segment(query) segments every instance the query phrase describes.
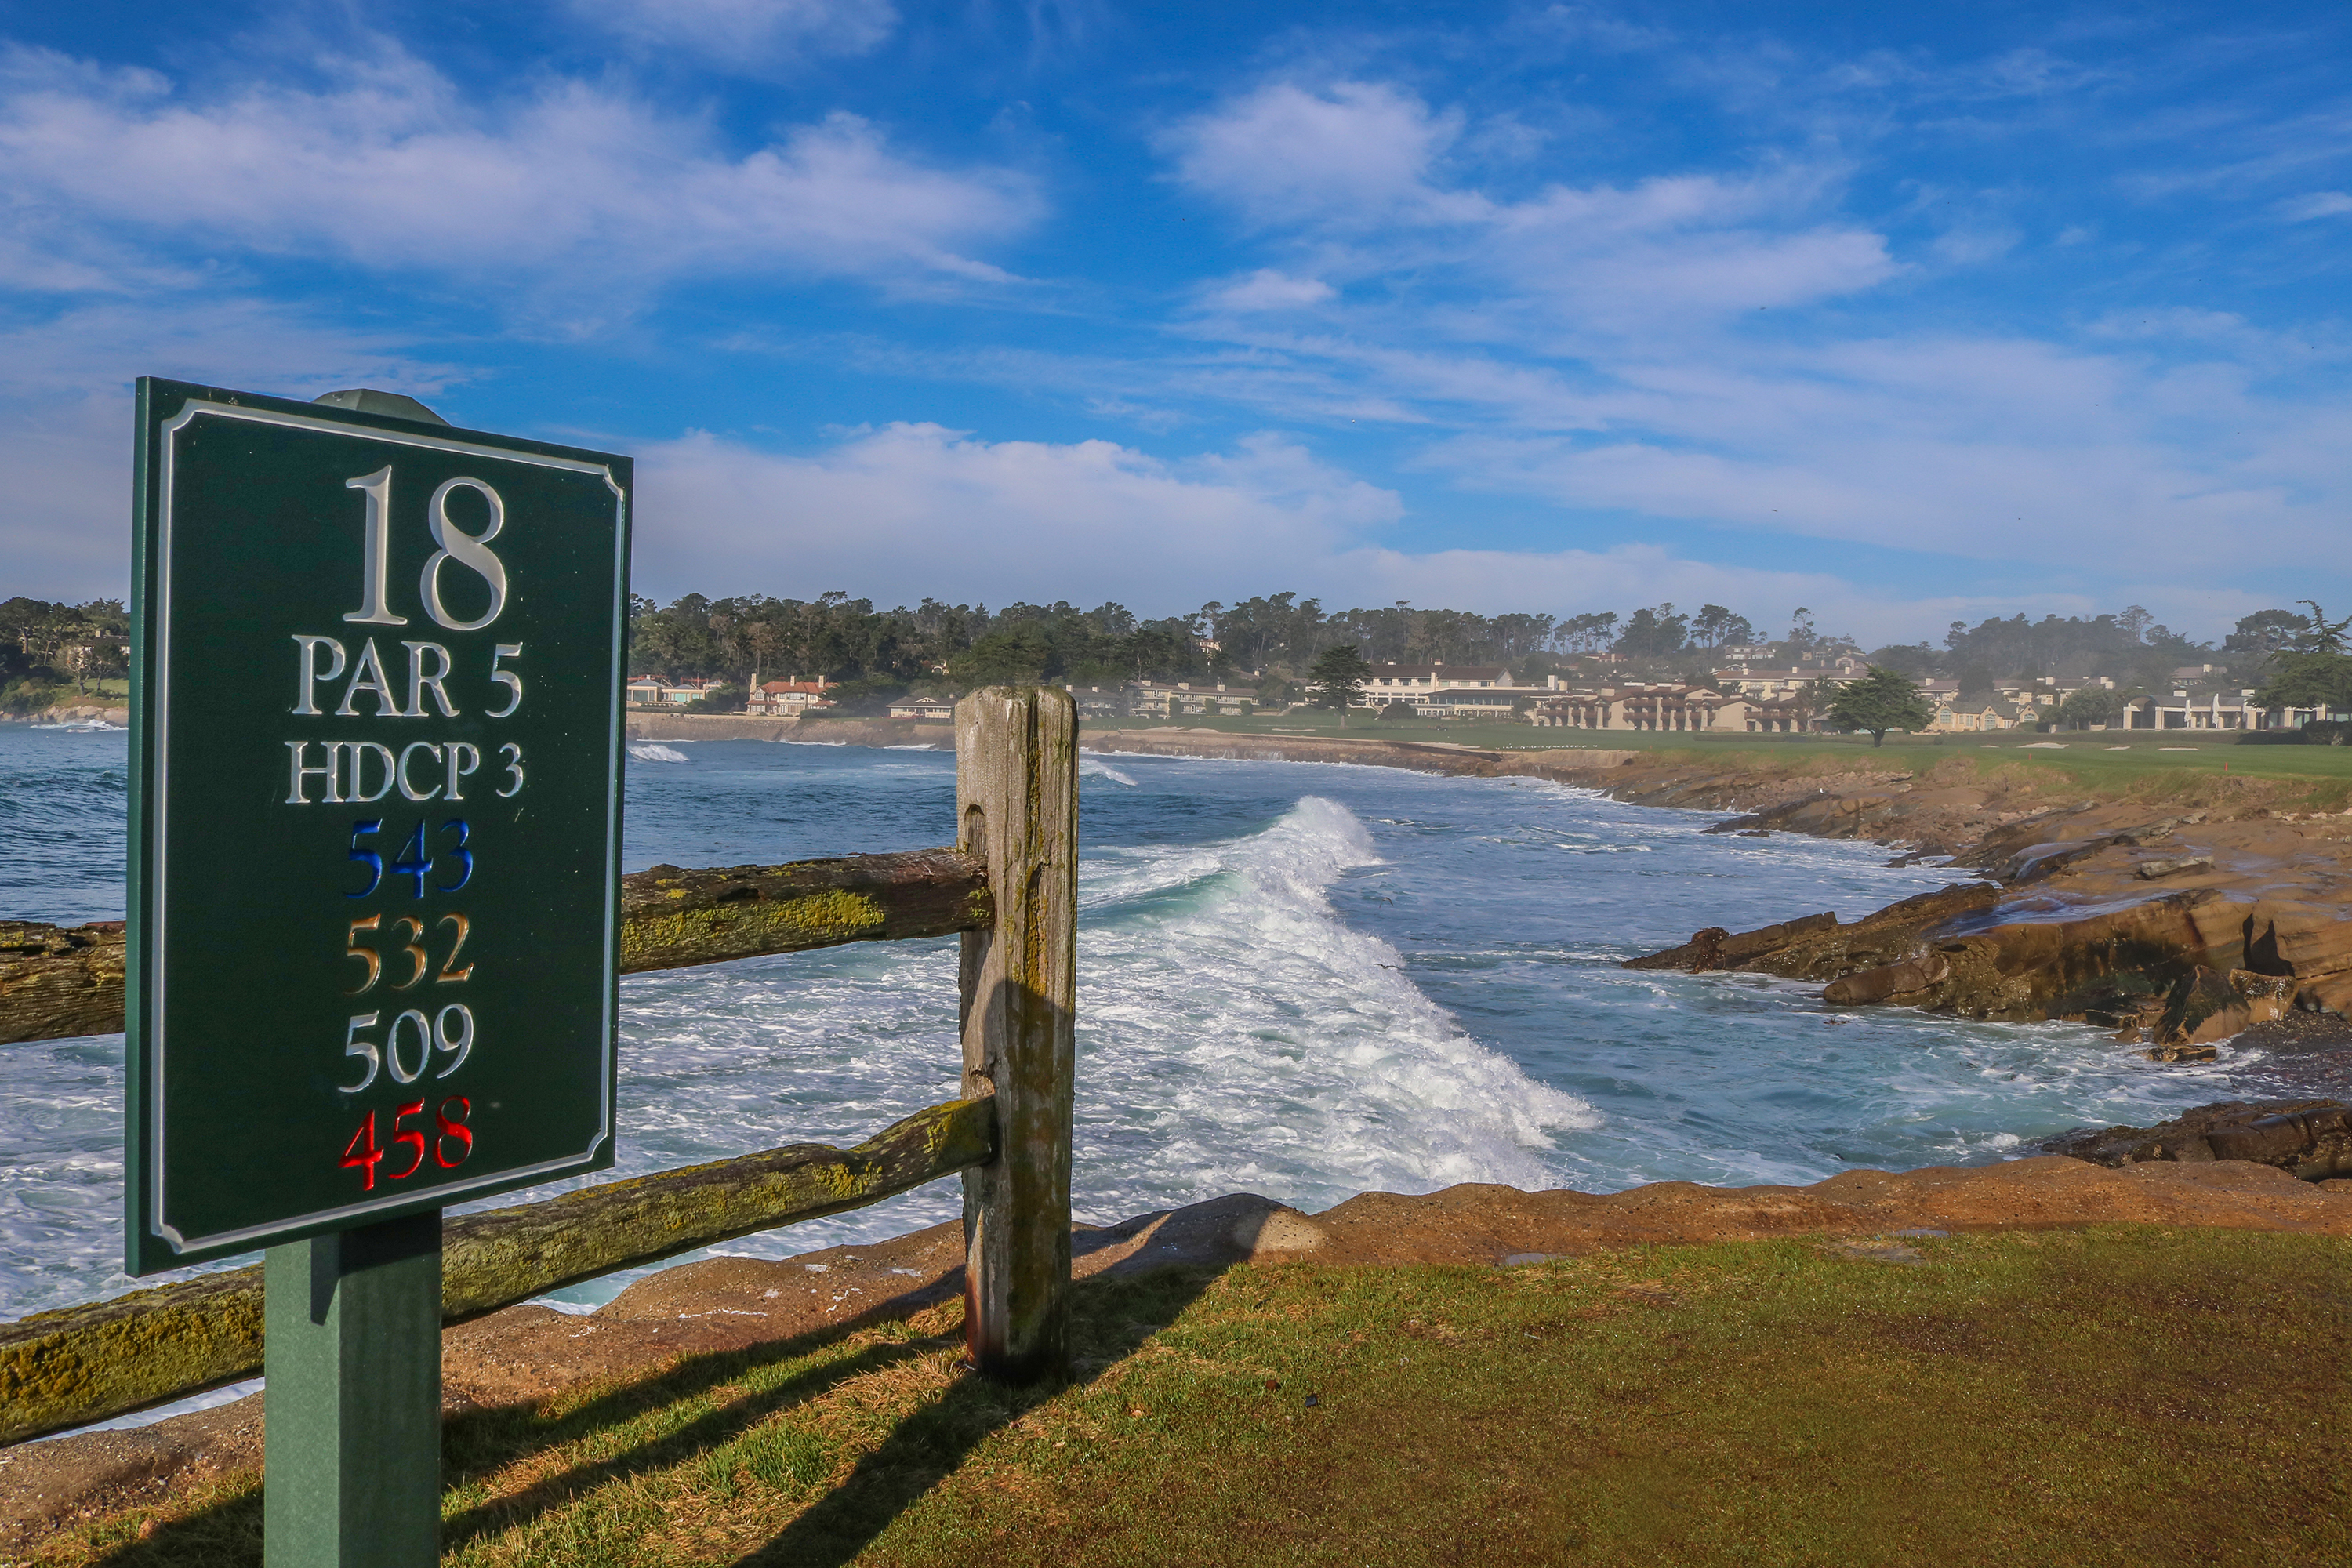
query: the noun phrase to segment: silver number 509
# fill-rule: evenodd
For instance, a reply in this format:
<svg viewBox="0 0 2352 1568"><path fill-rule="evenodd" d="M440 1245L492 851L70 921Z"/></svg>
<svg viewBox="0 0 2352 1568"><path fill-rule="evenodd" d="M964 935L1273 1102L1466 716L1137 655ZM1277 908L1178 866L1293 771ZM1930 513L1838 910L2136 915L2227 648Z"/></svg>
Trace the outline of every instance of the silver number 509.
<svg viewBox="0 0 2352 1568"><path fill-rule="evenodd" d="M412 1008L395 1016L383 1046L360 1037L362 1031L377 1028L383 1015L378 1011L349 1017L344 1055L364 1064L361 1079L355 1084L338 1087L344 1094L356 1094L369 1089L386 1068L394 1081L406 1085L422 1076L436 1051L452 1058L434 1077L446 1079L464 1064L474 1044L475 1020L465 1004L445 1005L429 1023L423 1012ZM413 1024L416 1037L416 1058L413 1067L402 1059L403 1027Z"/></svg>

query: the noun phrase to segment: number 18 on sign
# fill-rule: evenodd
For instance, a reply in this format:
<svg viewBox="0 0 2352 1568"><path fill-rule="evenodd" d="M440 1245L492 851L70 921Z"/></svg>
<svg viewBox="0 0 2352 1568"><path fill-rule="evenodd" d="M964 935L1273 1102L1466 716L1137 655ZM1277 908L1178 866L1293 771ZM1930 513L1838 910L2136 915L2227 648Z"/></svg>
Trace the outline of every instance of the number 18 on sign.
<svg viewBox="0 0 2352 1568"><path fill-rule="evenodd" d="M130 954L129 1269L138 1274L428 1210L612 1163L621 677L631 472L629 459L399 418L150 379L141 381Z"/></svg>

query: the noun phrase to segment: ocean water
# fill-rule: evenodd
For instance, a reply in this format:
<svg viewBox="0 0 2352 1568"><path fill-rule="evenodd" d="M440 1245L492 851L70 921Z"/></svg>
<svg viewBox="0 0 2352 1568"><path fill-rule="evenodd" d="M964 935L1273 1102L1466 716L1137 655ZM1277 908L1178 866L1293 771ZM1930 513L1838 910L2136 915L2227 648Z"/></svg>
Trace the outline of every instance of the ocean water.
<svg viewBox="0 0 2352 1568"><path fill-rule="evenodd" d="M2083 1026L1970 1024L1895 1009L1832 1010L1809 987L1751 975L1631 973L1618 963L1717 923L1738 930L1827 909L1848 919L1948 879L1935 868L1890 868L1872 845L1704 835L1709 815L1635 807L1541 782L1438 778L1379 768L1118 757L1084 762L1076 1207L1099 1222L1244 1189L1317 1210L1365 1189L1423 1193L1465 1180L1610 1191L1654 1180L1806 1183L1846 1169L1994 1162L2037 1136L2086 1123L2143 1121L2262 1087L2260 1054L2226 1049L2216 1063L2159 1067ZM618 1176L798 1142L851 1142L956 1089L953 940L853 946L625 979ZM938 845L952 837L952 758L943 752L754 742L641 745L628 769L626 863L714 866ZM0 1046L0 1317L131 1289L119 1270L121 1037ZM0 915L72 921L121 915L125 739L0 727ZM956 1184L942 1183L866 1210L734 1243L720 1250L770 1256L890 1235L956 1214ZM558 1304L584 1308L619 1289L620 1276L566 1292Z"/></svg>

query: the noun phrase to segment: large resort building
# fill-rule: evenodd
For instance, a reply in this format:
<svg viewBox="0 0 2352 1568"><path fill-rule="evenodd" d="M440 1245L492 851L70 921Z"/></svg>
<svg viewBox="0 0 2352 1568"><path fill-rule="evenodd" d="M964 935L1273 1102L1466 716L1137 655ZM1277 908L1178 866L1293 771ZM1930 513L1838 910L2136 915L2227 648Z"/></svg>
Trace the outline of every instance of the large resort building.
<svg viewBox="0 0 2352 1568"><path fill-rule="evenodd" d="M1867 659L1846 654L1811 665L1770 666L1745 658L1710 672L1707 683L1622 681L1592 686L1549 674L1540 685L1517 683L1505 666L1373 665L1357 705L1377 709L1401 702L1427 717L1522 719L1535 726L1584 730L1790 734L1829 728L1826 713L1839 687L1869 673ZM2225 672L2210 665L2174 669L2170 697L2145 696L2124 701L2108 729L2146 731L2290 729L2331 715L2321 710L2263 708L2254 702L2254 689L2227 685ZM1963 692L1958 680L1935 679L1919 683L1937 716L1924 732L1979 733L2043 727L2067 698L2087 689L2116 689L2116 681L2104 675L2074 673L1994 681L1989 689Z"/></svg>

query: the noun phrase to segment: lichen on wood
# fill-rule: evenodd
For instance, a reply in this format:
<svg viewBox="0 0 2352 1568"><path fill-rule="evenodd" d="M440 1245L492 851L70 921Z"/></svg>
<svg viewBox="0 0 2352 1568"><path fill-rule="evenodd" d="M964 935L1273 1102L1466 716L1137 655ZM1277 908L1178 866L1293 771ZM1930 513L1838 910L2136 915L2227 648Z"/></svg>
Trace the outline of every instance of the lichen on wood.
<svg viewBox="0 0 2352 1568"><path fill-rule="evenodd" d="M988 1160L995 1149L994 1110L988 1100L962 1100L928 1108L847 1151L819 1144L793 1144L754 1154L581 1189L541 1203L472 1215L451 1222L444 1233L444 1312L447 1321L461 1321L569 1284L751 1233L856 1208Z"/></svg>
<svg viewBox="0 0 2352 1568"><path fill-rule="evenodd" d="M806 1143L578 1190L551 1200L463 1216L445 1225L443 1260L444 1321L464 1321L566 1285L763 1230L856 1208L990 1160L995 1150L994 1106L985 1099L951 1101L921 1110L848 1150ZM263 1352L262 1270L257 1267L210 1275L0 1324L0 1442L15 1442L180 1398L259 1373Z"/></svg>
<svg viewBox="0 0 2352 1568"><path fill-rule="evenodd" d="M111 1300L34 1315L0 1327L0 1441L12 1442L162 1403L256 1373L261 1367L263 1338L261 1269L257 1266L142 1290Z"/></svg>
<svg viewBox="0 0 2352 1568"><path fill-rule="evenodd" d="M971 929L990 919L992 909L983 865L975 858L943 848L880 855L866 855L773 865L691 870L663 865L624 878L620 967L624 973L670 968L870 940L892 940L945 935Z"/></svg>
<svg viewBox="0 0 2352 1568"><path fill-rule="evenodd" d="M124 952L122 921L99 922L68 929L47 923L0 920L0 1044L111 1032L122 1028Z"/></svg>

